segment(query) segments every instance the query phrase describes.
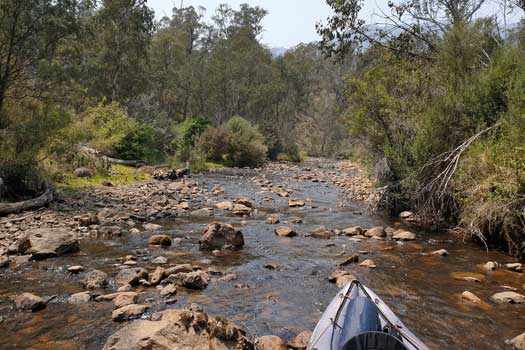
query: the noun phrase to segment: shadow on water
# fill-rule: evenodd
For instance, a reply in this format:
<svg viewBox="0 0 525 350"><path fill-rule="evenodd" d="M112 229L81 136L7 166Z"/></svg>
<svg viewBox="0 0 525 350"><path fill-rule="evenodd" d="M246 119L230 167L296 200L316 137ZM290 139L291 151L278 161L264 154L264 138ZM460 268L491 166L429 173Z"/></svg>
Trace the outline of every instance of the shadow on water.
<svg viewBox="0 0 525 350"><path fill-rule="evenodd" d="M201 186L221 185L225 190L225 195L214 197L213 201L230 200L239 196L245 196L257 201L257 214L247 219L237 218L217 210L213 218L182 217L159 222L176 241L170 249L154 249L147 246L148 234L129 235L113 240L90 239L82 242L80 254L38 262L33 262L2 274L0 278L0 349L100 349L110 334L122 325L111 321L112 304L93 302L77 307L66 302L68 295L81 291L80 278L67 272L68 265L83 265L88 269L100 269L112 276L118 271L121 256L136 254L140 266L153 270L150 260L161 255L167 257L170 264L190 263L238 275L234 281L221 281L215 277L204 292L180 291L175 304L167 306L154 288L143 289L139 301L152 305L146 317L154 311L183 306L192 301L202 305L208 313L227 317L244 327L252 337L275 333L287 339L305 329L313 329L323 310L337 292L337 287L327 282L327 277L345 255L366 251L379 267L372 270L357 266L349 267L353 274L377 292L412 330L434 349L505 349L504 341L525 331L525 308L520 305L500 305L489 303L490 295L501 290L504 284L523 290L524 275L501 270L487 276L481 284L452 278L453 272L481 272L479 265L491 260L505 261L509 258L496 252L488 253L466 243L452 242L447 235L431 237L420 231L418 241L401 245L386 241L371 241L353 242L344 237L321 240L306 237L280 238L273 233L275 226L265 224L266 213L280 213L282 223L299 217L304 222L293 226L301 235L321 226L332 229L358 225L365 227L391 224L381 217L371 216L357 203L345 203L338 189L328 184L294 180L285 172L262 173L230 170L195 177ZM243 250L218 256L199 251L198 240L203 227L213 220L229 222L239 227L244 234L246 244ZM294 189L292 197L312 199L304 209L288 209L287 199L263 191L250 178L261 175L288 189ZM44 296L56 296L45 310L33 314L16 312L11 298L25 290ZM461 301L460 294L467 289L487 302L486 307L471 306ZM447 248L449 257L426 256L421 253ZM279 264L274 271L264 267L270 262Z"/></svg>

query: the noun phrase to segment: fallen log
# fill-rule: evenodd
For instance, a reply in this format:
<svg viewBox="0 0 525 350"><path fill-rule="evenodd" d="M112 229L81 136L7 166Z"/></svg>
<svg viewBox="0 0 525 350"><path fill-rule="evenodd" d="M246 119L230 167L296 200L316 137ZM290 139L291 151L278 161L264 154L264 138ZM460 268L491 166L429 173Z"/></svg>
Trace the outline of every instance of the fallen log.
<svg viewBox="0 0 525 350"><path fill-rule="evenodd" d="M124 160L110 157L103 154L97 150L84 145L80 145L79 150L84 153L101 159L105 162L111 164L116 164L130 166L134 167L138 167L147 164L141 160Z"/></svg>
<svg viewBox="0 0 525 350"><path fill-rule="evenodd" d="M11 203L0 203L0 216L3 216L11 214L16 214L28 210L42 207L48 204L53 200L54 195L54 191L51 185L46 185L44 193L38 197L31 199L23 201Z"/></svg>

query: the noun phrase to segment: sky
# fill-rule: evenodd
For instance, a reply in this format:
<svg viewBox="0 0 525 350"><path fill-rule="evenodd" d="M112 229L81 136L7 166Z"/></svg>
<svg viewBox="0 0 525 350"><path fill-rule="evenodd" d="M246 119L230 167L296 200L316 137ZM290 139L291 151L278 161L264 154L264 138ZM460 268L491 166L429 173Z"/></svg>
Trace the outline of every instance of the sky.
<svg viewBox="0 0 525 350"><path fill-rule="evenodd" d="M220 3L226 3L236 9L241 3L247 3L252 6L260 6L269 12L263 23L265 30L261 38L262 42L272 48L292 48L302 42L306 43L319 40L315 28L315 24L320 21L324 21L331 15L331 11L325 0L147 0L149 5L154 9L157 19L167 16L171 16L173 7L179 7L182 1L184 6L204 6L207 10L206 16L208 20ZM362 16L367 22L378 18L379 11L388 11L387 0L365 0ZM485 14L493 13L497 0L487 0L485 8ZM516 22L519 16L514 19L511 15L510 22Z"/></svg>
<svg viewBox="0 0 525 350"><path fill-rule="evenodd" d="M271 47L279 47L290 48L302 42L311 42L319 39L315 30L315 25L318 21L325 20L330 14L330 10L324 0L184 0L184 6L204 6L207 10L207 18L213 13L220 3L227 3L232 7L236 8L242 3L247 3L253 6L257 5L269 11L269 13L263 22L265 30L262 36L262 42ZM180 6L181 0L149 0L147 4L155 10L156 17L170 16L174 5Z"/></svg>

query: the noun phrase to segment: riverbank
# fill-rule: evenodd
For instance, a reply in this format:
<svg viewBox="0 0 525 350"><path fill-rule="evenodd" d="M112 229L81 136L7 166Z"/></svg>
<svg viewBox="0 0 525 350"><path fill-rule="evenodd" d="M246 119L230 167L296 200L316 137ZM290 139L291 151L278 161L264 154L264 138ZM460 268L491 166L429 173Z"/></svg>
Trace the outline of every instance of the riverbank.
<svg viewBox="0 0 525 350"><path fill-rule="evenodd" d="M235 332L235 342L245 338L251 343L261 336L276 335L292 344L295 337L313 329L321 313L338 289L339 284L352 274L377 291L412 330L433 348L484 349L506 349L505 341L522 333L524 304L499 303L493 296L504 291L524 295L524 274L505 266L515 260L498 252L484 252L473 244L455 241L453 236L445 233L431 235L414 229L401 221L368 214L366 201L373 200L371 185L358 167L349 162L311 160L301 166L274 162L261 169L223 169L175 181L148 180L124 186L93 188L60 194L50 208L0 219L4 253L17 239L38 228L66 232L78 241L78 251L73 243L68 245L70 253L40 260L44 254L32 251L7 250L8 266L0 271L0 329L9 348L47 348L51 347L97 349L110 346L110 337L124 327L134 327L135 322L143 322L152 329L160 325L158 311L192 308L191 320L203 317L198 309L204 308L208 321L219 315L238 325L247 335ZM242 233L243 245L237 240L202 250L203 230L216 220ZM43 298L36 312L22 311L14 301L23 291ZM489 271L485 263L490 261L498 263ZM479 298L466 300L469 292Z"/></svg>

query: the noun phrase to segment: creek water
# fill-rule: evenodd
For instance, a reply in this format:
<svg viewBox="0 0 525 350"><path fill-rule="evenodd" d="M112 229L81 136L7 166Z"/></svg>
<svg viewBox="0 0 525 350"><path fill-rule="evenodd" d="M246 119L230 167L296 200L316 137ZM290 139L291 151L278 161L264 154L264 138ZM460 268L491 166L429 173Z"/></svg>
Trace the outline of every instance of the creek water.
<svg viewBox="0 0 525 350"><path fill-rule="evenodd" d="M67 303L68 295L83 291L79 281L83 275L68 274L67 266L82 265L87 269L100 269L112 276L118 271L119 258L129 254L137 255L139 265L153 270L152 259L157 256L166 256L170 264L189 263L237 275L235 281L224 281L214 278L206 290L197 292L179 290L176 303L167 305L155 288L141 288L139 301L152 305L145 318L154 311L181 307L193 302L201 305L208 314L227 317L243 327L251 337L273 334L289 339L303 330L313 330L322 312L339 289L327 280L328 276L346 256L356 252L364 253L377 264L376 270L355 265L347 268L382 298L431 349L506 349L505 341L525 331L525 306L490 303L490 296L510 285L523 294L525 281L523 274L500 270L486 275L479 266L488 261L511 262L509 257L497 252L487 252L478 246L456 240L447 234L417 232L417 241L401 244L390 241L364 240L356 243L343 235L324 240L307 237L281 238L274 234L275 225L266 224L265 219L269 213L280 213L282 222L300 218L304 222L292 226L300 233L307 233L322 225L331 230L358 225L364 227L396 225L386 218L368 214L362 204L346 201L339 188L328 183L294 180L290 171L269 171L228 170L194 177L199 184L210 189L215 185L223 186L226 194L211 198L216 201L244 196L256 201L258 211L250 218L239 218L217 209L213 218L180 217L159 222L167 233L180 240L167 250L147 247L148 234L128 235L110 240L96 239L82 240L80 254L25 264L18 268L0 271L0 349L101 349L108 337L122 325L111 320L112 304L101 302L73 305ZM246 238L243 250L216 256L199 250L198 242L203 226L215 220L231 223L240 228ZM295 190L293 197L313 200L302 208L289 208L287 199L263 191L252 179L261 177ZM12 297L24 291L47 297L54 296L45 310L34 313L20 312L14 309ZM485 277L479 283L453 279L456 272L482 273ZM486 302L480 307L461 301L460 293L470 290ZM445 257L423 255L436 249L446 249L450 254ZM272 271L264 267L269 263L276 263L280 266ZM110 284L107 292L117 287Z"/></svg>

